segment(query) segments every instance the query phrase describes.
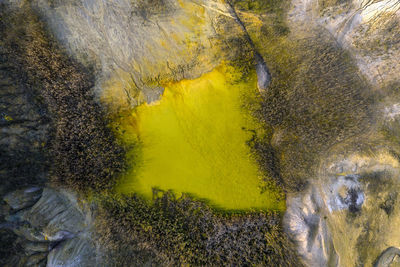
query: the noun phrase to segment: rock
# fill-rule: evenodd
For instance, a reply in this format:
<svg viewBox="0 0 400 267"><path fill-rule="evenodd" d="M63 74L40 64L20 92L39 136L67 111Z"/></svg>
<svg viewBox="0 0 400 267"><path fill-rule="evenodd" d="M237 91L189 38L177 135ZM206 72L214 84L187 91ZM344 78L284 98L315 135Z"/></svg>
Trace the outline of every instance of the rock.
<svg viewBox="0 0 400 267"><path fill-rule="evenodd" d="M263 94L268 87L271 81L271 76L267 66L264 60L261 55L257 52L255 54L256 69L257 77L257 86L261 94Z"/></svg>
<svg viewBox="0 0 400 267"><path fill-rule="evenodd" d="M22 237L27 240L34 242L43 242L47 241L47 239L40 229L33 227L28 223L24 222L26 223L22 223L14 225L13 225L12 229L15 234Z"/></svg>
<svg viewBox="0 0 400 267"><path fill-rule="evenodd" d="M86 65L95 67L97 95L112 107L135 106L141 103L156 101L163 92L161 83L197 77L215 67L224 59L232 59L242 49L254 52L258 89L264 94L272 79L263 57L255 50L243 24L239 25L224 1L156 0L149 6L140 1L122 0L110 1L94 0L64 1L34 0L30 2L46 21L48 27L70 54ZM400 237L399 200L396 195L399 190L399 158L388 152L388 147L395 149L397 145L378 138L388 133L387 129L379 129L370 140L357 139L355 144L343 144L342 150L334 151L340 142L347 142L360 131L338 131L330 145L313 148L320 157L315 162L316 176L310 175L309 187L305 191L288 196L285 225L299 245L299 252L309 266L371 266L376 259L376 266L387 266L397 257ZM293 0L291 31L302 37L303 32L308 32L307 38L316 39L309 23L318 30L337 42L332 50L346 48L363 75L376 87L399 81L399 0L352 1ZM8 223L1 222L0 227L11 228L18 235L28 240L24 249L40 252L19 261L30 265L43 264L43 258L51 242L61 242L48 254L48 266L92 266L96 263L93 245L90 240L90 221L78 205L76 199L68 192L46 188L41 195L21 190L7 195L5 199L13 209L22 211L6 216ZM28 186L32 180L43 180L47 171L41 145L47 142L48 129L41 113L32 103L27 89L14 78L12 65L1 59L0 66L1 103L0 126L1 177L0 196L16 185ZM327 95L323 102L328 108L331 95L358 99L363 91L351 95L352 83L348 83L346 94L336 95L329 91L338 81L326 80L323 92ZM313 67L315 61L310 60L305 63L310 72L322 70L320 77L346 79L345 75L338 75L331 69L331 65ZM315 103L299 102L293 97L288 104L302 106L307 114L318 117L320 110L314 109ZM398 103L384 109L393 130L399 113ZM333 112L315 122L329 129L338 114ZM370 103L354 101L342 105L355 109ZM301 136L294 133L292 139L307 140L315 137L311 134ZM297 145L307 150L311 143L304 142ZM8 181L9 177L21 177L20 182ZM356 70L349 69L358 80L362 80ZM242 48L232 45L234 40L244 44ZM350 127L345 117L342 122L343 128ZM282 168L292 163L282 159ZM342 61L334 65L346 66L344 56ZM324 61L323 53L319 53L318 61ZM358 149L353 155L349 152L354 146ZM353 112L344 108L345 116ZM334 153L334 159L327 157L328 153ZM286 96L297 95L288 90ZM258 28L260 20L253 19ZM298 91L308 96L313 93ZM323 137L331 132L320 132ZM361 153L363 146L369 147ZM314 132L323 128L313 128ZM287 146L290 151L295 146ZM297 83L304 84L300 78Z"/></svg>
<svg viewBox="0 0 400 267"><path fill-rule="evenodd" d="M25 85L19 75L20 71L10 60L7 56L7 51L0 40L0 197L3 198L5 194L18 189L18 191L13 194L6 195L6 201L17 210L29 205L34 204L35 200L40 194L40 190L36 191L36 187L41 185L44 181L44 177L47 167L47 159L42 146L48 142L50 125L48 119L45 115L43 104L38 101L33 95L32 89ZM20 190L25 188L29 191ZM0 29L0 33L5 29Z"/></svg>
<svg viewBox="0 0 400 267"><path fill-rule="evenodd" d="M355 174L350 174L350 175L335 177L333 182L326 185L326 195L329 195L328 204L328 208L330 211L337 210L348 210L351 212L356 212L360 210L362 205L364 201L364 194L358 181L359 176Z"/></svg>
<svg viewBox="0 0 400 267"><path fill-rule="evenodd" d="M256 67L257 81L257 87L261 94L264 94L269 85L271 80L271 76L268 68L261 54L258 52L256 47L247 30L245 25L236 11L235 5L231 1L227 1L229 8L230 13L240 27L241 27L247 41L250 45L253 51L254 55L254 59Z"/></svg>
<svg viewBox="0 0 400 267"><path fill-rule="evenodd" d="M27 211L28 210L21 210L15 213L11 213L5 216L5 220L10 223L13 224L23 223L24 221L24 216Z"/></svg>
<svg viewBox="0 0 400 267"><path fill-rule="evenodd" d="M289 195L287 199L287 211L285 214L284 221L286 229L293 236L297 242L298 250L304 261L309 266L338 266L339 258L335 249L329 228L326 222L326 217L322 211L324 204L319 192L310 186L304 195Z"/></svg>
<svg viewBox="0 0 400 267"><path fill-rule="evenodd" d="M31 227L28 223L24 224L14 222L6 222L5 218L11 219L10 214L12 212L25 209L35 204L41 194L41 187L45 181L48 168L47 156L44 148L49 139L50 123L43 104L35 95L34 90L25 83L21 70L14 62L14 55L10 55L4 42L3 33L5 31L3 15L0 27L0 143L0 210L0 228L5 228L14 232L1 249L0 258L0 266L25 266L27 258L24 252L15 248L19 236L33 241L46 241L40 230ZM11 220L17 220L20 213ZM4 4L9 1L0 1Z"/></svg>
<svg viewBox="0 0 400 267"><path fill-rule="evenodd" d="M23 189L14 191L8 194L4 197L4 199L14 210L18 210L23 209L29 207L33 205L38 201L41 196L42 192L42 189L38 187L30 187L32 188Z"/></svg>
<svg viewBox="0 0 400 267"><path fill-rule="evenodd" d="M47 180L49 167L48 149L47 145L54 129L50 125L50 120L48 112L42 98L38 97L39 93L35 91L35 87L27 82L27 73L23 71L17 58L7 42L4 32L8 32L9 28L2 15L0 26L0 184L0 231L2 243L0 247L0 266L45 266L48 253L53 248L55 243L90 232L90 212L83 213L80 209L75 196L65 190L58 191L50 188L43 189L44 184ZM18 5L17 1L0 1L0 10L3 11L4 6L14 2ZM12 40L16 47L25 49L18 41ZM17 28L21 25L13 25ZM87 253L80 250L79 253Z"/></svg>
<svg viewBox="0 0 400 267"><path fill-rule="evenodd" d="M85 227L85 216L77 209L76 204L71 201L65 193L59 193L59 192L49 188L45 188L39 201L31 208L22 215L22 220L29 222L34 227L41 228L47 240L52 241L57 241L72 237L82 231Z"/></svg>
<svg viewBox="0 0 400 267"><path fill-rule="evenodd" d="M25 255L16 255L15 260L19 262L17 266L46 266L46 256L49 254L48 266L92 266L95 261L95 249L90 240L90 232L91 224L90 213L83 214L74 195L64 190L62 192L49 188L43 188L40 199L32 206L22 209L15 213L6 216L7 222L0 224L0 227L10 229L18 236L18 244L23 250ZM20 190L9 194L15 203L19 203L18 196L25 200L27 196Z"/></svg>
<svg viewBox="0 0 400 267"><path fill-rule="evenodd" d="M391 266L391 263L394 262L394 261L396 257L400 257L400 249L395 247L389 247L381 253L374 265L374 267L387 267Z"/></svg>
<svg viewBox="0 0 400 267"><path fill-rule="evenodd" d="M291 33L301 36L309 36L313 27L330 34L339 48L345 49L359 69L359 79L369 83L362 90L367 91L369 86L374 87L379 94L391 99L380 102L379 111L372 111L376 116L366 130L367 134L358 134L356 138L350 137L346 140L338 142L327 151L322 151L313 167L317 175L308 178L309 188L301 193L289 195L287 202L287 212L284 220L288 230L298 242L299 251L308 266L327 266L330 253L322 244L322 240L330 240L328 244L335 252L337 266L372 266L381 252L389 246L400 247L400 220L396 217L399 211L399 201L397 195L400 185L398 179L399 172L398 141L399 126L398 121L399 109L397 88L400 81L399 70L400 46L398 40L399 32L400 2L396 0L376 0L372 1L354 0L344 1L314 0L293 0L288 16ZM319 234L318 229L325 229L323 234ZM387 132L386 137L382 137L381 132Z"/></svg>
<svg viewBox="0 0 400 267"><path fill-rule="evenodd" d="M40 252L48 252L51 248L52 247L50 243L46 242L24 242L23 245L25 250L28 251L35 253Z"/></svg>
<svg viewBox="0 0 400 267"><path fill-rule="evenodd" d="M33 241L59 241L73 237L83 230L86 226L85 217L72 201L68 198L67 193L61 193L49 188L45 188L39 200L31 208L22 210L16 213L7 216L6 220L13 225L12 228L17 234L22 235L27 239Z"/></svg>
<svg viewBox="0 0 400 267"><path fill-rule="evenodd" d="M297 241L300 254L304 257L306 263L311 266L327 266L329 262L337 262L339 266L353 266L357 264L367 266L371 266L375 262L386 262L396 256L392 252L397 250L389 250L387 254L382 254L381 260L376 260L382 250L386 249L388 244L396 247L400 247L400 234L398 230L400 220L397 216L400 207L397 193L400 188L400 184L398 180L399 166L398 162L386 151L375 152L374 156L368 156L361 154L355 154L339 157L337 151L322 164L318 179L311 182L308 189L298 195L289 195L287 201L287 210L284 221L287 229Z"/></svg>
<svg viewBox="0 0 400 267"><path fill-rule="evenodd" d="M74 238L62 242L49 253L48 257L47 266L50 267L62 266L77 267L94 266L96 262L95 255L95 251L93 246L87 239L83 238Z"/></svg>
<svg viewBox="0 0 400 267"><path fill-rule="evenodd" d="M76 58L85 65L93 65L97 68L96 87L99 97L114 107L122 105L134 106L144 102L152 102L160 91L161 83L165 82L196 78L221 64L222 60L231 60L244 50L252 50L250 44L246 42L245 34L239 25L230 14L230 7L223 1L193 0L157 0L151 3L127 0L106 1L96 0L88 0L69 2L41 0L34 0L32 5L41 15L54 35L72 56ZM242 43L246 47L239 47L235 45L236 40Z"/></svg>
<svg viewBox="0 0 400 267"><path fill-rule="evenodd" d="M164 92L164 88L162 87L155 87L148 89L149 88L144 88L143 90L144 96L145 94L146 103L150 104L157 101L161 99L161 97Z"/></svg>
<svg viewBox="0 0 400 267"><path fill-rule="evenodd" d="M36 266L40 265L41 262L45 262L46 261L47 253L38 253L31 255L27 260L24 266Z"/></svg>

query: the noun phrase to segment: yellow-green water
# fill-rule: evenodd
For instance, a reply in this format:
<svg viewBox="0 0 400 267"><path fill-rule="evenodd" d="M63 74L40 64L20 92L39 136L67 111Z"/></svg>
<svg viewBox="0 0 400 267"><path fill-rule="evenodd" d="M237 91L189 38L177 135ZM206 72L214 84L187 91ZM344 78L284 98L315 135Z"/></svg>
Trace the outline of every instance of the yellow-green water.
<svg viewBox="0 0 400 267"><path fill-rule="evenodd" d="M123 193L138 193L148 198L152 197L152 187L164 190L173 190L178 197L182 193L188 193L199 199L204 199L212 205L230 210L265 209L283 210L285 206L284 200L279 200L280 193L278 189L261 193L260 187L264 186L263 177L245 141L252 139L252 132L245 129L256 129L260 127L242 106L243 100L256 97L256 81L254 73L248 81L238 81L239 73L232 67L222 66L194 80L185 80L167 85L160 102L150 105L141 105L129 114L119 118L118 125L120 136L125 143L134 144L136 148L132 149L128 158L132 161L132 168L122 179L117 189Z"/></svg>

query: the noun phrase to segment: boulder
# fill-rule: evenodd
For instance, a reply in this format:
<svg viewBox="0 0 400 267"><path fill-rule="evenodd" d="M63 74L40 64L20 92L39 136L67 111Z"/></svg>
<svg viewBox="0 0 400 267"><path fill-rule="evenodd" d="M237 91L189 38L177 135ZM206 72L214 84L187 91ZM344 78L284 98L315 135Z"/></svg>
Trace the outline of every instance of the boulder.
<svg viewBox="0 0 400 267"><path fill-rule="evenodd" d="M396 257L397 259L397 261L400 256L400 249L396 247L389 247L381 253L378 258L374 265L374 267L389 267L394 261Z"/></svg>
<svg viewBox="0 0 400 267"><path fill-rule="evenodd" d="M48 256L47 263L48 267L66 266L73 267L77 267L94 266L95 262L96 262L94 245L92 245L90 241L83 237L77 237L62 242L51 251Z"/></svg>
<svg viewBox="0 0 400 267"><path fill-rule="evenodd" d="M42 188L36 187L29 187L31 188L22 189L11 192L9 194L5 195L3 199L7 202L7 204L11 206L14 210L18 210L26 208L32 206L38 201L41 196L42 192Z"/></svg>

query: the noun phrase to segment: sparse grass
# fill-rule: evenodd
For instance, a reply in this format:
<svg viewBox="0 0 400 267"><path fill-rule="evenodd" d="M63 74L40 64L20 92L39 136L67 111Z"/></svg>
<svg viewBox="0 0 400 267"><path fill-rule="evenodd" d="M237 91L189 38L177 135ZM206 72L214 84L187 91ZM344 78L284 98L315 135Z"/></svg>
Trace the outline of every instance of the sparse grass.
<svg viewBox="0 0 400 267"><path fill-rule="evenodd" d="M237 0L233 1L234 7L240 11L245 12L256 14L261 16L265 19L269 21L268 25L269 24L274 32L274 34L285 35L289 34L289 29L286 23L286 13L290 5L290 1L286 0ZM265 23L262 27L265 27Z"/></svg>
<svg viewBox="0 0 400 267"><path fill-rule="evenodd" d="M377 55L387 55L392 49L396 49L396 47L399 47L400 39L400 23L393 12L389 12L386 14L382 14L376 18L373 22L363 26L359 32L362 38L355 38L354 45L362 51L366 55L373 53Z"/></svg>
<svg viewBox="0 0 400 267"><path fill-rule="evenodd" d="M257 15L255 19L244 20L246 28L256 47L265 60L270 70L272 77L272 82L264 97L262 107L253 112L266 123L265 127L271 131L270 139L256 140L255 146L258 150L260 164L274 176L277 182L282 184L286 190L301 190L313 172L313 167L319 156L332 146L362 132L367 126L371 118L371 112L369 108L374 100L368 85L359 75L358 71L349 54L344 50L337 46L333 38L323 31L311 28L308 36L299 36L299 33L283 34L274 26L275 22L267 16ZM284 20L286 15L281 15Z"/></svg>
<svg viewBox="0 0 400 267"><path fill-rule="evenodd" d="M301 182L308 178L311 173L311 168L320 154L333 145L362 132L368 123L371 113L368 108L371 104L372 99L369 95L368 86L358 75L358 71L352 62L350 57L346 52L335 46L334 42L323 38L319 40L311 39L299 40L296 45L281 43L281 48L274 51L269 49L265 51L271 61L271 71L274 78L270 89L265 97L265 102L260 113L271 126L281 132L282 136L274 146L280 153L281 174L291 188L296 189L301 188ZM280 49L296 53L297 57L286 59L287 51L277 54Z"/></svg>
<svg viewBox="0 0 400 267"><path fill-rule="evenodd" d="M239 9L239 10L252 12L260 14L263 13L270 13L280 15L284 15L284 12L290 3L289 1L285 0L235 0L237 1L233 1L234 6Z"/></svg>
<svg viewBox="0 0 400 267"><path fill-rule="evenodd" d="M352 1L346 0L318 0L318 5L320 14L323 14L325 10L330 9L328 8L333 8L334 12L342 11L342 8L340 8L340 5L343 5L350 6L351 2Z"/></svg>
<svg viewBox="0 0 400 267"><path fill-rule="evenodd" d="M319 0L318 3L321 9L328 8L326 7L331 7L342 4L347 2L351 2L348 0Z"/></svg>
<svg viewBox="0 0 400 267"><path fill-rule="evenodd" d="M142 17L145 21L149 19L153 16L162 14L163 15L173 9L172 8L168 1L162 0L132 0L131 2L133 7L132 14Z"/></svg>

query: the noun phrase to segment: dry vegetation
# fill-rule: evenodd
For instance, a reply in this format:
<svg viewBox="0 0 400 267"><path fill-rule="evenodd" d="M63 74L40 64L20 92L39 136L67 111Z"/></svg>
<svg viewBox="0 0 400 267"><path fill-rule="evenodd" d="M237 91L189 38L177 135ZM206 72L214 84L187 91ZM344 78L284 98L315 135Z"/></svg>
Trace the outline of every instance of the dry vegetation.
<svg viewBox="0 0 400 267"><path fill-rule="evenodd" d="M364 131L368 126L371 120L372 112L370 108L374 99L369 86L360 75L357 68L348 52L338 46L333 38L325 31L311 27L306 34L296 31L282 30L288 27L285 15L290 5L289 1L267 1L273 8L260 5L261 9L255 11L243 4L247 1L238 1L238 8L256 15L257 20L246 14L242 14L245 25L256 47L265 60L270 70L272 77L272 82L265 95L260 108L253 113L265 122L265 127L270 130L268 137L256 137L252 145L258 152L260 165L288 191L300 191L306 184L307 179L313 176L313 169L319 158L324 153L332 146Z"/></svg>
<svg viewBox="0 0 400 267"><path fill-rule="evenodd" d="M90 72L68 58L50 36L46 35L42 24L28 7L13 11L1 5L1 33L2 44L7 50L7 55L19 69L19 76L47 106L53 123L53 134L49 152L52 158L51 173L52 181L59 185L71 187L82 192L92 191L107 195L94 194L98 209L97 219L99 236L103 246L109 248L108 259L113 266L139 266L144 263L181 265L186 263L194 265L250 265L259 264L273 266L298 266L299 262L293 245L282 229L280 215L273 213L239 214L220 214L203 204L186 197L177 199L169 193L160 193L151 204L138 197L122 197L109 192L123 167L124 151L116 142L112 133L107 126L107 122L101 109L92 98L93 77Z"/></svg>
<svg viewBox="0 0 400 267"><path fill-rule="evenodd" d="M270 89L265 97L265 101L260 112L266 123L275 129L274 146L279 156L280 174L287 187L292 190L298 190L305 181L312 173L312 167L321 154L335 144L362 132L365 128L371 115L368 107L371 106L372 98L368 94L368 85L357 75L358 71L345 51L321 38L320 40L310 39L301 40L294 48L298 53L297 62L291 62L290 67L283 69L277 65L273 66L271 73L275 74L275 78Z"/></svg>
<svg viewBox="0 0 400 267"><path fill-rule="evenodd" d="M375 54L385 56L391 56L395 53L391 53L391 49L392 50L399 46L400 40L400 23L394 12L382 15L381 15L368 24L361 27L357 34L361 35L363 37L358 38L354 41L354 45L362 51L364 55Z"/></svg>
<svg viewBox="0 0 400 267"><path fill-rule="evenodd" d="M248 266L252 265L273 266L301 266L297 257L294 246L282 229L280 223L281 219L279 214L273 213L221 214L216 213L203 203L194 201L185 195L178 200L171 193L155 192L155 197L150 205L143 200L134 196L118 198L114 196L102 197L101 202L98 223L101 233L100 238L103 244L107 244L110 251L109 265L118 266L128 266L133 260L137 266L151 263L160 262L164 265L183 265L206 266L210 265L223 266ZM130 251L146 256L138 258L128 252Z"/></svg>
<svg viewBox="0 0 400 267"><path fill-rule="evenodd" d="M19 10L14 12L4 7L1 7L2 29L1 36L8 55L20 69L20 75L26 82L46 104L53 118L54 135L52 139L51 151L52 163L51 176L53 181L61 185L67 185L79 190L91 189L96 190L111 188L113 184L113 178L115 173L120 171L122 167L123 150L114 140L112 133L108 128L101 109L95 102L92 94L93 78L79 65L67 58L50 38L45 34L42 23L34 16L32 11L27 8L23 11Z"/></svg>
<svg viewBox="0 0 400 267"><path fill-rule="evenodd" d="M322 10L329 7L333 7L338 5L347 3L352 1L346 0L319 0L318 3L321 10Z"/></svg>
<svg viewBox="0 0 400 267"><path fill-rule="evenodd" d="M245 11L274 12L274 19L260 27L262 35L254 38L257 47L266 59L274 80L264 98L262 106L256 112L270 130L267 138L256 137L250 145L258 151L260 164L288 190L300 190L304 184L316 157L334 144L363 131L369 117L369 96L364 94L366 85L359 77L350 57L332 42L323 38L296 40L296 44L282 40L289 32L283 21L284 9L278 1L266 2L241 2L234 3ZM300 266L292 244L282 229L280 215L269 213L223 215L211 210L205 205L185 197L177 200L169 193L161 194L149 203L138 197L120 197L110 193L105 197L97 197L99 212L97 218L100 241L110 249L110 265L118 266L150 264L234 265ZM21 76L40 96L47 105L53 119L54 133L51 146L53 182L83 191L91 190L98 191L112 188L116 176L123 168L124 150L117 144L100 107L94 102L92 93L93 79L89 72L68 58L44 31L42 25L30 9L14 13L1 5L1 38L9 56L20 68ZM256 36L250 29L250 36Z"/></svg>

